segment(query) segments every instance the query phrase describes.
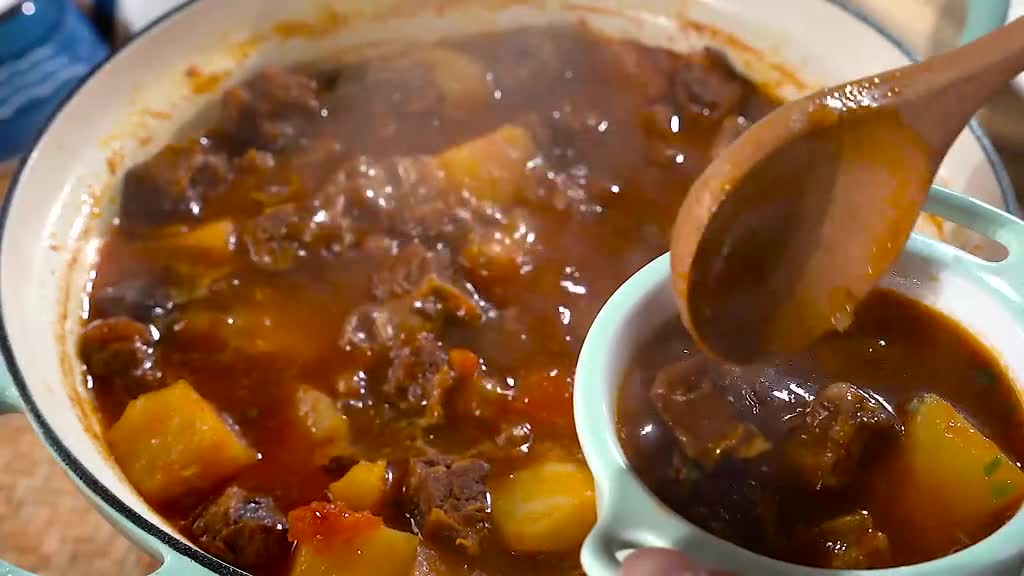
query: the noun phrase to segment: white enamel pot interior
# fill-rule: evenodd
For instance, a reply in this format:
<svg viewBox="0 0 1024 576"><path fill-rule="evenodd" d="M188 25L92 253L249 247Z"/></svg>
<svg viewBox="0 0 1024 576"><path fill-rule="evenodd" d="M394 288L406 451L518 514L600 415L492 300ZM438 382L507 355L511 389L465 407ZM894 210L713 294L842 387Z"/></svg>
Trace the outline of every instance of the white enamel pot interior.
<svg viewBox="0 0 1024 576"><path fill-rule="evenodd" d="M69 98L23 161L3 205L0 245L0 344L12 378L0 378L0 409L23 409L54 455L111 521L149 551L165 558L164 569L176 574L237 573L189 545L134 492L108 457L84 385L75 351L83 302L82 294L97 247L116 212L116 191L125 168L150 156L218 99L219 90L195 95L184 71L194 66L206 74L223 75L222 86L239 80L264 63L288 64L354 57L364 46L400 42L411 43L523 25L583 21L610 34L684 51L710 43L724 50L743 73L789 98L809 89L907 63L912 56L868 20L837 2L822 0L572 0L485 0L480 2L432 0L249 1L205 0L188 4L159 21L106 62ZM994 205L1015 208L1009 183L986 138L973 126L958 139L941 170L940 181ZM303 36L282 37L273 32L275 24L289 18L308 22Z"/></svg>

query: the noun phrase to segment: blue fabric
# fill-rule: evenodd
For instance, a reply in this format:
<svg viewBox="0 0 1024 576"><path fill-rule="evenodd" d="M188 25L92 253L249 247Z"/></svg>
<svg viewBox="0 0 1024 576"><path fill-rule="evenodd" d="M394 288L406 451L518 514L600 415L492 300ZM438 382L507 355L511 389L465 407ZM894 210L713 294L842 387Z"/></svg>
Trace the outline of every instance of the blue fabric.
<svg viewBox="0 0 1024 576"><path fill-rule="evenodd" d="M94 67L106 57L109 50L82 13L67 0L36 0L22 2L0 17L0 161L22 154L40 128L71 89Z"/></svg>

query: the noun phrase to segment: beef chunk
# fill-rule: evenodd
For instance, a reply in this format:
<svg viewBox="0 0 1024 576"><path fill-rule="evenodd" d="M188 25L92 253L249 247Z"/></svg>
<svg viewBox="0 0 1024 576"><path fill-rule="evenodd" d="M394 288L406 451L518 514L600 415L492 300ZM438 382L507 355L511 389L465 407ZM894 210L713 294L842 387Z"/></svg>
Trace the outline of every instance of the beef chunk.
<svg viewBox="0 0 1024 576"><path fill-rule="evenodd" d="M412 242L403 246L384 268L373 275L371 290L377 299L382 300L411 293L423 284L428 277L433 275L439 278L450 278L452 274L451 256L444 250L429 250L418 242Z"/></svg>
<svg viewBox="0 0 1024 576"><path fill-rule="evenodd" d="M287 538L287 525L285 517L277 508L272 498L252 494L236 486L230 486L217 498L198 511L192 520L191 530L195 541L201 549L222 560L245 570L265 572L276 566L283 566L290 553L291 545Z"/></svg>
<svg viewBox="0 0 1024 576"><path fill-rule="evenodd" d="M243 85L229 89L223 96L223 111L220 132L231 137L234 145L240 149L255 148L272 151L279 150L300 139L304 134L306 124L319 117L321 107L317 94L317 84L313 79L298 73L270 67L264 69Z"/></svg>
<svg viewBox="0 0 1024 576"><path fill-rule="evenodd" d="M385 357L402 342L410 341L418 334L432 329L431 323L423 316L415 312L408 301L400 299L381 304L370 304L361 306L352 311L345 322L341 339L341 345L344 350L362 353L366 358L373 360Z"/></svg>
<svg viewBox="0 0 1024 576"><path fill-rule="evenodd" d="M242 235L251 261L258 266L270 270L282 270L291 267L297 258L306 255L302 240L306 236L302 224L303 219L298 207L294 204L288 203L271 208L249 221L243 226Z"/></svg>
<svg viewBox="0 0 1024 576"><path fill-rule="evenodd" d="M464 288L459 287L452 283L443 281L435 275L428 275L413 294L413 307L422 314L436 322L440 322L447 318L453 318L473 324L480 324L484 318L484 311L474 295L469 292L470 286L463 283Z"/></svg>
<svg viewBox="0 0 1024 576"><path fill-rule="evenodd" d="M681 361L662 370L657 374L651 395L658 412L669 426L689 456L706 468L713 468L724 455L739 458L752 458L770 449L771 443L751 424L740 419L734 406L712 379L715 375L714 368L705 356Z"/></svg>
<svg viewBox="0 0 1024 576"><path fill-rule="evenodd" d="M502 230L491 230L484 228L476 228L468 236L465 244L459 255L459 261L466 276L485 298L499 306L513 300L517 292L515 280L530 271L533 266L528 238L534 238L533 233L525 222L520 222L517 232L509 233Z"/></svg>
<svg viewBox="0 0 1024 576"><path fill-rule="evenodd" d="M900 425L895 415L881 402L853 385L845 383L833 383L820 392L784 443L783 453L786 462L795 475L808 485L816 488L842 485L851 475L855 469L866 444L877 434L899 432Z"/></svg>
<svg viewBox="0 0 1024 576"><path fill-rule="evenodd" d="M810 552L814 565L836 569L871 569L887 567L893 565L887 536L874 528L871 515L865 511L858 511L825 522L802 537L803 547Z"/></svg>
<svg viewBox="0 0 1024 576"><path fill-rule="evenodd" d="M90 314L95 317L102 318L117 316L125 316L144 323L148 322L154 318L163 316L173 309L175 303L168 288L150 278L132 278L113 284L100 286L94 289L90 301Z"/></svg>
<svg viewBox="0 0 1024 576"><path fill-rule="evenodd" d="M443 420L445 396L454 384L454 375L448 365L447 354L433 334L426 331L417 337L412 343L398 347L392 351L391 364L381 391L392 407L405 414L419 414L424 424L434 424Z"/></svg>
<svg viewBox="0 0 1024 576"><path fill-rule="evenodd" d="M154 340L149 327L126 317L121 316L92 321L86 327L81 337L80 344L81 357L91 377L100 384L117 388L122 395L130 398L159 387L162 382L162 375L154 351Z"/></svg>
<svg viewBox="0 0 1024 576"><path fill-rule="evenodd" d="M602 38L598 44L601 56L613 67L622 74L622 88L638 90L641 96L650 101L660 100L667 94L673 55L667 51L654 49L633 42L617 41L608 41Z"/></svg>
<svg viewBox="0 0 1024 576"><path fill-rule="evenodd" d="M731 366L705 358L708 377L729 400L742 419L751 423L767 437L774 440L789 433L788 423L806 411L817 389L814 384L796 377L773 365Z"/></svg>
<svg viewBox="0 0 1024 576"><path fill-rule="evenodd" d="M529 423L524 422L503 428L494 438L474 447L468 454L488 460L507 460L524 457L531 452L534 440L533 430Z"/></svg>
<svg viewBox="0 0 1024 576"><path fill-rule="evenodd" d="M445 188L441 172L432 158L419 156L405 156L377 159L361 156L343 166L324 190L325 197L344 198L346 209L352 210L351 220L359 223L367 233L384 233L399 237L424 239L452 232L468 216L464 210L459 210L459 199Z"/></svg>
<svg viewBox="0 0 1024 576"><path fill-rule="evenodd" d="M735 71L727 59L722 53L710 48L681 59L676 69L673 80L673 91L676 104L680 110L692 115L716 121L737 109L748 92L752 91L752 85Z"/></svg>
<svg viewBox="0 0 1024 576"><path fill-rule="evenodd" d="M291 268L298 259L312 253L323 251L338 253L351 246L355 240L351 222L346 214L344 198L330 195L318 195L300 203L287 203L272 207L246 223L241 232L251 261L259 267L270 270L281 270Z"/></svg>
<svg viewBox="0 0 1024 576"><path fill-rule="evenodd" d="M127 229L131 230L197 221L207 199L220 193L231 177L230 164L225 154L198 143L168 145L148 160L130 169L125 176L121 198L120 214L121 224Z"/></svg>
<svg viewBox="0 0 1024 576"><path fill-rule="evenodd" d="M455 459L448 457L431 456L411 459L404 487L404 497L410 513L420 534L428 540L455 545L472 554L479 553L481 541L489 528L490 513L489 496L486 481L489 470L488 463L478 459Z"/></svg>
<svg viewBox="0 0 1024 576"><path fill-rule="evenodd" d="M501 51L493 55L494 86L503 93L503 98L532 94L536 86L548 86L561 75L565 55L571 53L571 50L563 50L562 43L570 39L565 35L557 35L548 30L525 29L503 39Z"/></svg>
<svg viewBox="0 0 1024 576"><path fill-rule="evenodd" d="M675 497L668 503L675 509L687 510L687 519L718 536L753 550L768 549L785 541L785 536L779 532L781 507L778 491L760 467L754 466L748 461L724 460L714 469L705 473L692 468L683 457L675 460L672 465L679 467L686 489L664 492Z"/></svg>

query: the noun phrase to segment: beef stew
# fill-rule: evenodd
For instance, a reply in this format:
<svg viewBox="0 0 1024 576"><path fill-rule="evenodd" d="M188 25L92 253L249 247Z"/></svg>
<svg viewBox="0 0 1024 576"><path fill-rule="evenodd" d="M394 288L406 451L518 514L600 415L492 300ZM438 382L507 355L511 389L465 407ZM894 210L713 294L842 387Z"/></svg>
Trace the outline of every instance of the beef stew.
<svg viewBox="0 0 1024 576"><path fill-rule="evenodd" d="M100 251L89 289L79 350L112 455L146 501L204 551L256 575L364 574L535 575L580 573L578 547L594 520L594 488L575 437L571 406L573 371L582 340L602 303L627 276L666 250L673 216L688 187L714 154L775 104L712 49L682 55L600 36L579 26L518 30L411 48L327 68L265 69L223 94L215 120L202 133L170 144L127 172L120 194L120 215Z"/></svg>
<svg viewBox="0 0 1024 576"><path fill-rule="evenodd" d="M845 332L831 334L796 356L771 363L739 367L721 363L699 352L677 318L658 328L635 357L621 389L618 405L618 436L632 468L654 494L677 513L707 531L753 551L782 560L821 568L866 569L909 565L942 557L982 540L1015 515L1024 499L1024 410L1019 393L996 358L960 325L925 305L893 291L878 288L862 304Z"/></svg>

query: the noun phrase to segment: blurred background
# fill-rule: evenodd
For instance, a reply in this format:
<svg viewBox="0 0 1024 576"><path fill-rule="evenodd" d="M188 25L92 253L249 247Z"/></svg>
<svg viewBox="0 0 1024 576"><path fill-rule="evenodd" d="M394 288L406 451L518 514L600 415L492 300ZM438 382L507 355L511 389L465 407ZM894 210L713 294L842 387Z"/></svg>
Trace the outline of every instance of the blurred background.
<svg viewBox="0 0 1024 576"><path fill-rule="evenodd" d="M185 0L0 0L0 194L6 189L6 182L18 156L30 143L35 131L59 100L90 69L147 23ZM152 570L156 564L121 537L88 504L42 446L23 417L9 416L0 419L0 557L40 574L58 576L143 575ZM924 56L955 46L963 21L965 0L847 0ZM1020 92L1008 85L978 116L1000 153L1023 201L1024 179L1024 81L1019 81ZM27 57L13 63L6 55L24 53L22 39L45 33L49 35L27 65ZM1024 0L1015 0L1014 9L1024 14ZM27 20L35 20L32 30L23 28Z"/></svg>

